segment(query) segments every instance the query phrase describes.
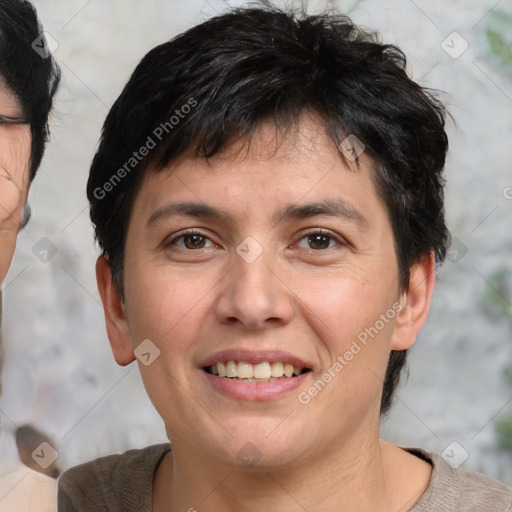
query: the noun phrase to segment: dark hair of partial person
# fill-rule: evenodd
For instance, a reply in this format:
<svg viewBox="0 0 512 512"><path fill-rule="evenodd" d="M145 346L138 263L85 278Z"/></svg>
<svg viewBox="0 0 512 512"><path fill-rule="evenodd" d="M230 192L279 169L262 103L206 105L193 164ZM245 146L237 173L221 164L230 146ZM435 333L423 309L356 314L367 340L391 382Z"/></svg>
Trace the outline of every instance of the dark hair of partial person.
<svg viewBox="0 0 512 512"><path fill-rule="evenodd" d="M133 202L147 169L158 172L182 154L208 159L220 153L234 141L249 141L262 122L271 120L278 129L295 125L307 114L316 114L325 126L325 132L338 146L351 133L363 143L373 165L373 178L378 194L385 203L394 234L401 289L408 289L410 268L433 250L438 264L444 260L450 237L444 219L443 170L449 143L444 129L446 112L434 91L423 88L407 76L405 56L398 47L381 43L378 36L357 26L346 16L329 13L314 15L281 10L265 2L261 7L238 8L210 19L150 51L138 65L105 120L99 146L91 167L87 190L96 238L111 267L115 284L124 299L123 266L127 229ZM406 351L391 351L385 379L380 413L388 412L406 357ZM156 128L167 122L167 132L158 146L132 168L126 166L135 151L144 146ZM192 98L198 104L170 128L169 119Z"/></svg>
<svg viewBox="0 0 512 512"><path fill-rule="evenodd" d="M23 122L30 125L31 135L30 179L33 179L40 165L49 136L48 119L53 103L53 98L60 80L60 69L51 55L46 58L41 57L33 48L32 44L42 31L35 9L30 2L22 0L0 0L0 79L15 96L20 104L21 114L21 119L8 119L0 122Z"/></svg>

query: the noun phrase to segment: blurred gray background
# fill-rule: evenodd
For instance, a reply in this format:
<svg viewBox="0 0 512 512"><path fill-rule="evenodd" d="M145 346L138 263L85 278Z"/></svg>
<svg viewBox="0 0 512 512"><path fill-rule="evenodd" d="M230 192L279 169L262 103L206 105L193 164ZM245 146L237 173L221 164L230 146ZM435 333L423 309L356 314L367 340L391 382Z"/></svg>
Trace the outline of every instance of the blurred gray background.
<svg viewBox="0 0 512 512"><path fill-rule="evenodd" d="M52 436L57 444L62 469L105 454L167 441L162 423L146 396L135 364L120 369L111 356L94 275L96 255L85 192L89 164L94 154L104 118L137 63L150 48L226 8L245 2L153 0L34 0L64 75L51 122L52 137L42 167L29 194L33 217L20 237L14 261L4 287L4 340L5 346L4 393L0 400L0 475L19 464L12 434L17 425L32 423ZM442 98L455 120L447 122L451 146L447 169L447 218L455 240L445 265L441 268L429 319L409 356L409 380L404 377L394 408L382 426L382 436L399 444L452 454L461 463L512 484L512 440L512 371L508 380L505 370L512 362L512 142L512 1L497 1L341 0L332 2L308 2L308 12L318 12L328 4L351 16L356 22L381 31L383 41L398 44L407 54L409 74L424 86L443 90Z"/></svg>

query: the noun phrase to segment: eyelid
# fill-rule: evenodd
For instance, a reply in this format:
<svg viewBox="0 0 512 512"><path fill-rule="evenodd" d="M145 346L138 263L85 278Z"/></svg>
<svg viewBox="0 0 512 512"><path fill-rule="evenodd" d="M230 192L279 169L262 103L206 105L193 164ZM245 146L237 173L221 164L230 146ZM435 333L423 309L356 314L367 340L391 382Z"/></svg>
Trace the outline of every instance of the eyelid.
<svg viewBox="0 0 512 512"><path fill-rule="evenodd" d="M3 115L0 115L0 125L4 125L23 124L29 124L28 120L22 117L11 117Z"/></svg>
<svg viewBox="0 0 512 512"><path fill-rule="evenodd" d="M203 232L198 228L188 228L171 235L165 239L162 245L165 247L175 243L179 239L185 236L190 235L199 235L209 240L214 244L217 244L212 240L211 236ZM192 250L187 251L192 253ZM200 250L196 250L197 253Z"/></svg>

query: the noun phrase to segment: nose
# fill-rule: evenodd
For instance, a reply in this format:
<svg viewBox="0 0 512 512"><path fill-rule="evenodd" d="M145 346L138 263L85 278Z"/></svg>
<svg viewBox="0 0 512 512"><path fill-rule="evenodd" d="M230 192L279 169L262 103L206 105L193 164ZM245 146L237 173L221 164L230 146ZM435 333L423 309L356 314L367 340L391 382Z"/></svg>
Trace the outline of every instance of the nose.
<svg viewBox="0 0 512 512"><path fill-rule="evenodd" d="M216 312L218 320L222 323L239 324L250 330L259 330L274 326L280 326L289 323L294 314L293 301L293 293L283 277L278 275L276 271L275 257L270 250L266 249L253 261L238 254L234 255L232 267L221 282L220 291L216 304Z"/></svg>

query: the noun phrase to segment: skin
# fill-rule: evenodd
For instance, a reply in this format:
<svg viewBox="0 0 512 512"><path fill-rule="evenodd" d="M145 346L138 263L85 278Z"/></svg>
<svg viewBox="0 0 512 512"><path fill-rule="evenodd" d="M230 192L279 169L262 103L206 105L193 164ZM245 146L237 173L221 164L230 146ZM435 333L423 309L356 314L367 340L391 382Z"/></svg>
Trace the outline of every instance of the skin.
<svg viewBox="0 0 512 512"><path fill-rule="evenodd" d="M173 451L164 458L157 471L153 486L154 511L303 511L375 510L396 512L409 510L430 483L431 465L379 439L380 400L389 351L410 348L426 319L435 278L433 254L428 254L412 269L409 290L400 290L392 230L386 210L375 189L365 153L359 159L359 167L344 164L314 118L304 118L298 132L288 131L276 144L274 127L262 124L246 153L236 144L208 164L203 160L183 157L161 172L148 173L136 198L129 223L125 253L125 301L121 301L105 257L97 259L97 278L113 354L121 366L134 361L134 349L143 339L151 339L161 354L149 367L138 363L147 393L164 421ZM216 351L235 347L284 350L311 363L312 370L299 388L271 401L246 401L219 394L206 380L199 364ZM302 405L296 397L327 371L360 333L398 302L402 309L308 405ZM323 215L302 219L274 221L273 216L284 206L341 197L368 220L365 226L346 218ZM227 222L174 215L147 226L148 218L159 208L175 201L205 202L229 213ZM253 263L246 263L235 250L246 236L255 238L264 251ZM246 467L236 454L249 442L256 446L262 458L253 467ZM186 228L196 228L206 239L177 238ZM316 243L305 235L317 233L319 227L331 236Z"/></svg>
<svg viewBox="0 0 512 512"><path fill-rule="evenodd" d="M12 259L16 245L16 238L21 225L24 207L27 199L30 181L29 176L29 170L31 143L31 132L28 124L4 124L0 123L0 258L0 285L4 280ZM5 117L16 119L21 117L21 110L18 102L13 94L0 82L0 114Z"/></svg>

